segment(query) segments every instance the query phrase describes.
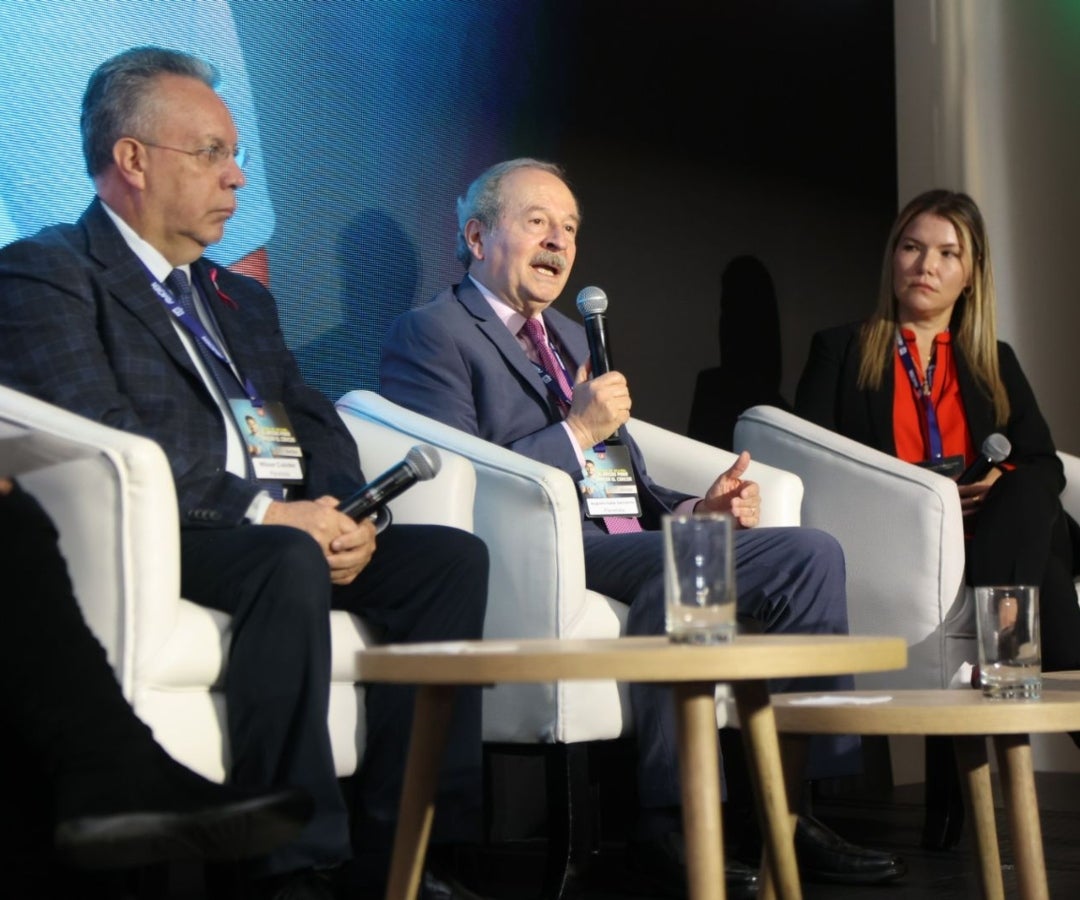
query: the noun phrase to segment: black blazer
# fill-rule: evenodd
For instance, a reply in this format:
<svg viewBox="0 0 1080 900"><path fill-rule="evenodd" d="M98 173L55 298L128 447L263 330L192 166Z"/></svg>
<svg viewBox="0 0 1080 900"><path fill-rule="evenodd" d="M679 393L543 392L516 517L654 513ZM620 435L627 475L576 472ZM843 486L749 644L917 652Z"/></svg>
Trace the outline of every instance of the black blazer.
<svg viewBox="0 0 1080 900"><path fill-rule="evenodd" d="M894 456L896 452L893 423L894 369L888 366L881 386L876 392L856 388L859 359L858 338L859 322L818 332L813 336L809 356L796 391L795 412L806 419ZM1064 472L1047 424L1039 409L1033 392L1011 347L1000 340L998 346L1000 372L1010 401L1010 417L1004 428L994 426L992 399L979 388L960 349L953 344L960 391L969 428L976 448L980 447L987 436L996 431L1003 433L1012 444L1011 463L1034 466L1042 473L1048 488L1057 496L1065 486Z"/></svg>

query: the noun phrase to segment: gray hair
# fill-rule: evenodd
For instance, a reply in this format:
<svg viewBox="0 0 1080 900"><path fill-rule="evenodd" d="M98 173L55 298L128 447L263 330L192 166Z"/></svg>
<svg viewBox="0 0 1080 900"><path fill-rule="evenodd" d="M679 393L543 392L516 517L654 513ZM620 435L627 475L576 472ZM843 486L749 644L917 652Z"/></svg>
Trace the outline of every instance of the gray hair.
<svg viewBox="0 0 1080 900"><path fill-rule="evenodd" d="M218 71L213 65L187 53L151 46L143 46L126 50L100 64L91 75L83 96L80 121L83 151L88 174L93 178L105 171L112 162L112 154L116 141L125 136L145 135L152 127L155 110L149 101L157 77L168 74L194 78L213 88L218 84Z"/></svg>
<svg viewBox="0 0 1080 900"><path fill-rule="evenodd" d="M458 227L456 257L468 271L472 261L472 255L464 234L466 224L474 218L489 231L497 225L504 210L504 202L501 189L501 182L508 174L521 169L538 169L549 173L566 182L564 169L557 164L528 157L523 157L497 163L488 168L471 183L464 195L456 200Z"/></svg>

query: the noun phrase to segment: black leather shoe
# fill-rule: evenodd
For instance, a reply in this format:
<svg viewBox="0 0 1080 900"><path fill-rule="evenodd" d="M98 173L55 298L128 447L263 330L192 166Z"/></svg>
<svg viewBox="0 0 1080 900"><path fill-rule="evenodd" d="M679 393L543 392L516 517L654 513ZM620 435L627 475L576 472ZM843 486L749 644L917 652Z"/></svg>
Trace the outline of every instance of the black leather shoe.
<svg viewBox="0 0 1080 900"><path fill-rule="evenodd" d="M481 896L472 891L450 876L429 867L424 870L418 893L418 900L485 900Z"/></svg>
<svg viewBox="0 0 1080 900"><path fill-rule="evenodd" d="M315 870L309 868L262 878L251 884L242 900L335 900L337 893L334 886L335 872L331 870Z"/></svg>
<svg viewBox="0 0 1080 900"><path fill-rule="evenodd" d="M630 843L627 848L627 868L641 879L646 890L674 898L685 898L688 894L685 861L685 844L681 833L671 832L657 839ZM725 875L726 893L729 900L748 900L757 896L759 877L755 870L734 859L725 858Z"/></svg>
<svg viewBox="0 0 1080 900"><path fill-rule="evenodd" d="M847 884L874 884L891 881L903 876L907 870L906 864L900 857L884 852L858 846L846 840L812 816L802 815L797 820L794 843L801 877L806 881Z"/></svg>
<svg viewBox="0 0 1080 900"><path fill-rule="evenodd" d="M338 895L334 885L336 872L332 869L299 869L293 872L285 872L260 878L248 887L242 900L334 900Z"/></svg>
<svg viewBox="0 0 1080 900"><path fill-rule="evenodd" d="M58 858L65 864L88 869L104 869L143 866L165 861L204 860L230 861L264 854L295 837L312 816L313 804L306 792L290 788L243 793L233 787L227 794L229 801L182 812L160 811L139 811L87 815L61 820L56 826L54 839Z"/></svg>

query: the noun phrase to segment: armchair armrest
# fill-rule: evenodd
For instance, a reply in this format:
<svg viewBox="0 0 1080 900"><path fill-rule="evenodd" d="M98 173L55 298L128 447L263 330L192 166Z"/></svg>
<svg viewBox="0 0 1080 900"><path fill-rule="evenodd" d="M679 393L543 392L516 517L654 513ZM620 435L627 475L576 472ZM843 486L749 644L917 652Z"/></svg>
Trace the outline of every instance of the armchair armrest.
<svg viewBox="0 0 1080 900"><path fill-rule="evenodd" d="M641 448L651 475L657 483L698 496L703 496L717 477L734 463L738 453L723 450L638 419L631 418L627 428ZM746 478L759 482L762 497L761 526L799 525L803 495L803 486L800 478L792 472L778 468L756 458L752 455Z"/></svg>
<svg viewBox="0 0 1080 900"><path fill-rule="evenodd" d="M566 473L402 407L371 391L358 390L345 394L336 405L350 429L357 427L353 420L373 422L402 432L406 447L416 440L468 458L475 471L474 532L492 548L489 596L499 598L499 603L489 603L485 625L485 636L491 638L564 636L572 633L576 623L585 615L585 583L579 503L576 488ZM513 553L498 552L498 548L513 539Z"/></svg>
<svg viewBox="0 0 1080 900"><path fill-rule="evenodd" d="M36 496L59 529L61 546L86 620L104 646L126 696L131 701L136 670L150 663L167 639L179 607L179 546L177 502L170 468L161 447L149 439L116 430L14 390L0 386L0 467L4 474L16 474L25 488Z"/></svg>
<svg viewBox="0 0 1080 900"><path fill-rule="evenodd" d="M434 477L417 483L388 503L395 522L438 524L474 531L473 508L477 474L468 460L446 448L439 448L440 468ZM418 441L400 430L371 419L348 414L339 406L339 414L357 445L365 475L369 481L400 462Z"/></svg>
<svg viewBox="0 0 1080 900"><path fill-rule="evenodd" d="M755 458L800 475L804 487L803 524L823 529L837 537L845 552L850 629L853 634L896 634L905 637L909 646L909 665L903 674L885 673L880 683L896 687L945 687L962 660L970 655L974 629L973 615L964 590L964 548L962 518L955 484L947 478L878 451L775 407L757 406L741 414L735 429L735 447L749 450ZM863 677L859 685L874 686L874 677Z"/></svg>
<svg viewBox="0 0 1080 900"><path fill-rule="evenodd" d="M1061 501L1066 511L1076 520L1080 523L1080 457L1065 452L1059 451L1058 455L1064 466L1066 481L1066 486L1061 495Z"/></svg>

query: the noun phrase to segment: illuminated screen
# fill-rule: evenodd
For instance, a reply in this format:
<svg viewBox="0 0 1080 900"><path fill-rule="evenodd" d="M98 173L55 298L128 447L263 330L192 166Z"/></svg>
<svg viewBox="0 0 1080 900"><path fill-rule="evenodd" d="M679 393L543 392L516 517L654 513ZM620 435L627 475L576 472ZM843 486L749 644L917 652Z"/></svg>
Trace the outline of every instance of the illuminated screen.
<svg viewBox="0 0 1080 900"><path fill-rule="evenodd" d="M379 338L394 316L460 278L461 268L454 258L454 197L487 164L522 152L541 153L532 136L556 137L542 115L530 111L537 57L544 40L537 22L543 4L492 0L349 0L328 3L269 0L29 0L0 6L0 245L55 221L74 221L93 197L84 167L78 133L79 102L89 74L102 60L129 46L155 44L191 52L217 65L222 77L219 89L237 121L242 142L252 153L238 212L208 256L230 265L264 248L285 334L309 382L334 399L352 388L376 388ZM542 75L549 100L557 95L557 70L548 66Z"/></svg>

